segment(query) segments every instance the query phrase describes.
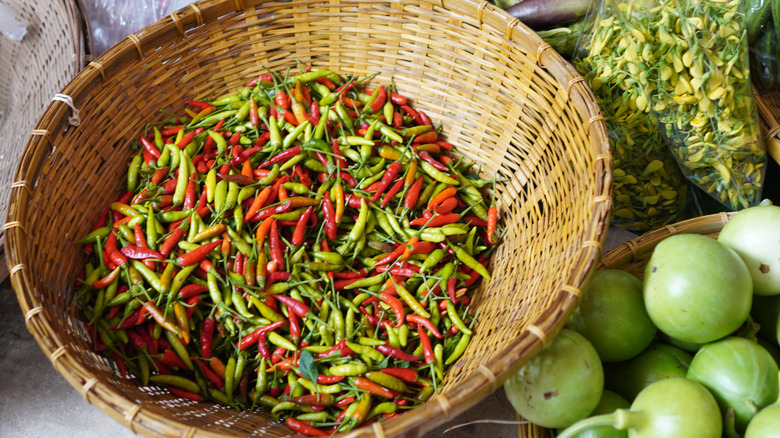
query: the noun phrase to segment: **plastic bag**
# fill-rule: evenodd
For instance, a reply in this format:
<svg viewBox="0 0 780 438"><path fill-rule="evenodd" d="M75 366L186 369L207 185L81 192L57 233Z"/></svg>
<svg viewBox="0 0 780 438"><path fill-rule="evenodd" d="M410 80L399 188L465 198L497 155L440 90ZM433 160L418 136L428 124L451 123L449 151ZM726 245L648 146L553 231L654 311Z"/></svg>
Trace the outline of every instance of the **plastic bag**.
<svg viewBox="0 0 780 438"><path fill-rule="evenodd" d="M0 3L0 33L15 41L19 41L23 39L27 30L27 25L15 18L14 13L7 5Z"/></svg>
<svg viewBox="0 0 780 438"><path fill-rule="evenodd" d="M620 108L635 109L646 135L656 140L661 136L686 179L731 211L760 203L767 157L760 131L758 114L750 82L745 16L741 0L605 0L593 21L593 27L589 39L582 44L583 59L591 58L587 66L594 67L593 53L610 56L607 61L601 60L599 77L591 80L597 82L605 72L626 76L628 93L614 97L631 100Z"/></svg>
<svg viewBox="0 0 780 438"><path fill-rule="evenodd" d="M627 48L620 43L629 30L613 29L614 23L608 17L618 3L612 0L601 2L594 0L595 4L584 23L580 38L574 51L573 63L593 92L605 119L613 158L613 193L614 203L612 223L635 232L648 231L676 221L682 218L687 204L689 187L669 149L646 102L645 86L639 71L633 71L626 67Z"/></svg>
<svg viewBox="0 0 780 438"><path fill-rule="evenodd" d="M780 89L780 0L746 0L746 18L750 56L750 65L752 82L760 92L769 92Z"/></svg>
<svg viewBox="0 0 780 438"><path fill-rule="evenodd" d="M155 22L161 18L191 3L192 1L174 0L81 0L86 11L90 24L93 42L93 50L96 55L100 54L129 35Z"/></svg>

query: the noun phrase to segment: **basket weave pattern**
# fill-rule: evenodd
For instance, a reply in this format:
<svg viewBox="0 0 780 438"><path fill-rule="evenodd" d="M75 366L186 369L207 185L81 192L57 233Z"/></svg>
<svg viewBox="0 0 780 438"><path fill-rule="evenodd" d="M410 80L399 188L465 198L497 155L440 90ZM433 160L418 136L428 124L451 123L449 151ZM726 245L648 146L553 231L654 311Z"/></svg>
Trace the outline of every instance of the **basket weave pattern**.
<svg viewBox="0 0 780 438"><path fill-rule="evenodd" d="M502 211L501 226L508 230L492 261L493 280L479 288L471 307L480 314L469 349L449 370L439 392L424 405L393 420L353 431L347 436L417 436L436 427L478 403L542 348L545 342L558 331L578 301L580 290L599 260L611 213L612 164L603 120L592 95L574 69L526 27L486 1L428 1L410 2L297 0L281 2L207 0L188 7L130 36L89 65L61 92L71 96L82 117L80 126L68 125L71 109L58 101L50 105L27 144L12 191L9 218L15 224L7 229L10 275L29 328L58 371L93 404L140 435L165 437L290 436L291 432L265 412L243 413L207 403L195 403L173 397L165 389L139 386L136 380L121 380L106 360L92 352L73 304L73 282L85 260L74 241L87 232L94 218L115 198L121 186L132 143L149 121L168 117L161 110L181 112L184 99L206 99L228 92L261 73L296 68L298 63L331 69L345 75L366 76L378 72L369 85L393 83L443 128L446 139L481 166L481 177L497 177L496 200Z"/></svg>
<svg viewBox="0 0 780 438"><path fill-rule="evenodd" d="M0 57L4 62L0 63L0 129L3 141L0 147L0 223L6 222L7 202L17 165L31 130L56 93L64 87L84 65L89 51L89 30L81 26L87 22L83 20L82 12L76 2L63 0L48 1L2 0L3 4L11 10L15 18L27 25L27 33L21 41L15 41L0 34ZM0 280L8 277L4 267L0 271ZM4 243L4 236L0 234L0 254Z"/></svg>

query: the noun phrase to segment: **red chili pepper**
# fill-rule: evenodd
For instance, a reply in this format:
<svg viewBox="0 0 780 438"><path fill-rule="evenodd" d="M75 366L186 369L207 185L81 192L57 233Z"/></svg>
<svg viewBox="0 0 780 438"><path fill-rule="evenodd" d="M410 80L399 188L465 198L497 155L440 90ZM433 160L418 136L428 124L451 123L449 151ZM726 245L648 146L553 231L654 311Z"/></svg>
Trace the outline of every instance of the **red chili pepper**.
<svg viewBox="0 0 780 438"><path fill-rule="evenodd" d="M390 91L389 95L390 99L393 104L400 105L406 105L407 103L407 98L399 94Z"/></svg>
<svg viewBox="0 0 780 438"><path fill-rule="evenodd" d="M290 100L286 92L282 90L278 90L274 97L276 105L285 110L290 108Z"/></svg>
<svg viewBox="0 0 780 438"><path fill-rule="evenodd" d="M427 364L435 361L435 354L434 354L430 339L424 329L422 325L418 325L417 330L421 345L422 345L425 362Z"/></svg>
<svg viewBox="0 0 780 438"><path fill-rule="evenodd" d="M337 290L342 290L347 286L355 282L361 278L350 278L348 279L343 279L334 281L334 288Z"/></svg>
<svg viewBox="0 0 780 438"><path fill-rule="evenodd" d="M250 98L250 110L249 114L251 126L256 127L260 126L260 119L258 111L257 102L255 102L254 98Z"/></svg>
<svg viewBox="0 0 780 438"><path fill-rule="evenodd" d="M424 183L424 179L421 175L413 182L406 194L403 204L405 208L410 210L414 208L419 198Z"/></svg>
<svg viewBox="0 0 780 438"><path fill-rule="evenodd" d="M208 291L208 287L205 285L193 283L194 284L189 284L183 287L179 290L179 294L182 299L186 299L194 297L199 295L207 291Z"/></svg>
<svg viewBox="0 0 780 438"><path fill-rule="evenodd" d="M385 103L387 99L387 92L384 85L380 85L380 86L377 92L377 96L373 102L371 103L369 107L372 113L376 114L381 110Z"/></svg>
<svg viewBox="0 0 780 438"><path fill-rule="evenodd" d="M231 166L237 167L247 161L253 155L258 152L262 150L263 148L259 146L255 146L244 150L236 157L231 160Z"/></svg>
<svg viewBox="0 0 780 438"><path fill-rule="evenodd" d="M286 306L290 310L302 318L305 318L307 313L310 312L310 307L304 303L289 296L280 294L272 295L275 299Z"/></svg>
<svg viewBox="0 0 780 438"><path fill-rule="evenodd" d="M398 348L393 347L389 345L385 344L386 345L379 345L375 347L376 350L387 356L404 361L412 362L416 362L420 359L419 357L408 353Z"/></svg>
<svg viewBox="0 0 780 438"><path fill-rule="evenodd" d="M407 248L403 245L398 245L393 251L376 262L376 266L383 265L393 262L399 258Z"/></svg>
<svg viewBox="0 0 780 438"><path fill-rule="evenodd" d="M257 212L254 216L249 219L249 222L257 222L268 218L276 214L284 213L288 211L292 208L292 202L288 201L273 206L267 207Z"/></svg>
<svg viewBox="0 0 780 438"><path fill-rule="evenodd" d="M312 406L317 406L321 407L328 406L332 405L335 401L335 397L330 394L324 393L313 393L301 396L293 397L289 397L285 400L287 401L301 405Z"/></svg>
<svg viewBox="0 0 780 438"><path fill-rule="evenodd" d="M181 238L185 231L181 228L175 228L170 234L163 243L160 248L160 253L164 258L168 256Z"/></svg>
<svg viewBox="0 0 780 438"><path fill-rule="evenodd" d="M358 195L352 194L350 194L346 196L345 201L346 205L353 208L359 209L361 205L361 201L366 198L364 198ZM368 198L365 202L369 202Z"/></svg>
<svg viewBox="0 0 780 438"><path fill-rule="evenodd" d="M404 303L393 295L384 291L380 296L382 301L389 305L393 311L395 315L397 321L395 327L399 327L404 324L405 318Z"/></svg>
<svg viewBox="0 0 780 438"><path fill-rule="evenodd" d="M322 374L318 374L316 381L316 383L321 384L326 384L326 385L338 383L346 378L345 376L326 375Z"/></svg>
<svg viewBox="0 0 780 438"><path fill-rule="evenodd" d="M127 263L127 258L117 248L117 236L115 232L111 232L107 238L105 243L105 247L107 254L109 258L116 266L120 266Z"/></svg>
<svg viewBox="0 0 780 438"><path fill-rule="evenodd" d="M315 80L315 81L324 85L330 89L331 91L336 88L336 86L334 82L330 79L326 77L321 77L316 79Z"/></svg>
<svg viewBox="0 0 780 438"><path fill-rule="evenodd" d="M417 370L411 368L401 367L392 367L380 369L381 372L388 374L410 383L414 383L418 378L418 374Z"/></svg>
<svg viewBox="0 0 780 438"><path fill-rule="evenodd" d="M375 193L372 198L371 202L376 202L382 195L399 173L402 169L402 165L399 161L395 161L389 165L388 168L380 181Z"/></svg>
<svg viewBox="0 0 780 438"><path fill-rule="evenodd" d="M263 332L258 335L257 339L257 343L258 351L261 357L265 359L268 359L272 357L272 354L268 346L267 341L267 333Z"/></svg>
<svg viewBox="0 0 780 438"><path fill-rule="evenodd" d="M453 197L457 194L457 190L452 186L448 186L443 190L435 196L430 199L427 205L427 208L430 209L434 206L448 199Z"/></svg>
<svg viewBox="0 0 780 438"><path fill-rule="evenodd" d="M381 204L380 203L381 208L385 208L389 203L392 198L402 189L404 185L404 180L399 178L387 192L383 198Z"/></svg>
<svg viewBox="0 0 780 438"><path fill-rule="evenodd" d="M252 218L258 210L264 206L266 201L270 198L271 192L271 188L267 186L262 189L254 199L245 214L245 218L246 217Z"/></svg>
<svg viewBox="0 0 780 438"><path fill-rule="evenodd" d="M150 155L156 160L156 159L160 158L161 154L160 150L155 147L157 146L145 137L143 135L140 139L145 151Z"/></svg>
<svg viewBox="0 0 780 438"><path fill-rule="evenodd" d="M401 266L393 266L388 269L388 266L385 265L376 267L376 271L379 273L389 271L392 275L401 277L410 278L414 277L419 271L419 268L413 265L407 264Z"/></svg>
<svg viewBox="0 0 780 438"><path fill-rule="evenodd" d="M333 240L337 238L337 231L338 226L335 219L335 210L330 197L326 195L323 198L323 210L324 224L327 238Z"/></svg>
<svg viewBox="0 0 780 438"><path fill-rule="evenodd" d="M108 274L102 278L97 280L92 283L92 287L96 289L101 289L111 284L118 277L121 269L117 266Z"/></svg>
<svg viewBox="0 0 780 438"><path fill-rule="evenodd" d="M411 323L417 324L423 327L430 331L434 336L438 338L442 338L441 334L435 326L430 320L419 315L414 314L410 314L405 318Z"/></svg>
<svg viewBox="0 0 780 438"><path fill-rule="evenodd" d="M294 156L302 153L302 148L299 146L295 146L284 151L278 154L266 161L260 164L257 168L262 168L267 167L280 162L285 162Z"/></svg>
<svg viewBox="0 0 780 438"><path fill-rule="evenodd" d="M195 360L199 366L204 375L217 389L221 390L224 388L224 384L222 378L215 373L204 360L195 357Z"/></svg>
<svg viewBox="0 0 780 438"><path fill-rule="evenodd" d="M203 400L203 396L199 394L188 391L171 386L168 386L167 389L173 394L179 397L188 399L196 402L200 402Z"/></svg>
<svg viewBox="0 0 780 438"><path fill-rule="evenodd" d="M162 184L163 193L166 194L173 194L175 190L177 182L178 181L174 178L169 178L166 182Z"/></svg>
<svg viewBox="0 0 780 438"><path fill-rule="evenodd" d="M458 205L457 199L454 197L445 200L438 204L433 207L434 212L439 215L443 215L451 213Z"/></svg>
<svg viewBox="0 0 780 438"><path fill-rule="evenodd" d="M280 113L283 116L285 120L294 126L298 126L300 123L297 119L293 111L286 110Z"/></svg>
<svg viewBox="0 0 780 438"><path fill-rule="evenodd" d="M410 221L410 225L421 226L433 227L437 227L454 223L458 222L460 219L460 215L456 213L448 213L450 214L438 215L434 216L430 219L423 217L417 218Z"/></svg>
<svg viewBox="0 0 780 438"><path fill-rule="evenodd" d="M290 279L291 275L291 272L278 271L274 272L273 272L268 275L268 284L278 281L286 281Z"/></svg>
<svg viewBox="0 0 780 438"><path fill-rule="evenodd" d="M348 271L336 272L334 275L335 278L344 279L358 279L367 277L367 272L365 268L361 268L360 270L356 271Z"/></svg>
<svg viewBox="0 0 780 438"><path fill-rule="evenodd" d="M214 105L210 104L211 103L195 100L185 100L185 103L188 105L198 109L201 110L212 108L214 108Z"/></svg>
<svg viewBox="0 0 780 438"><path fill-rule="evenodd" d="M450 170L449 168L431 156L428 152L423 150L418 152L419 157L427 162L437 169L446 172ZM415 141L423 136L431 133L436 134L432 131L422 134L415 138Z"/></svg>
<svg viewBox="0 0 780 438"><path fill-rule="evenodd" d="M425 113L419 109L418 114L422 122L422 125L425 125L432 126L432 123Z"/></svg>
<svg viewBox="0 0 780 438"><path fill-rule="evenodd" d="M271 224L271 228L269 234L269 248L271 256L272 261L276 262L278 266L283 268L285 265L284 252L281 246L282 244L279 234L278 228L277 221L273 221Z"/></svg>
<svg viewBox="0 0 780 438"><path fill-rule="evenodd" d="M176 145L179 149L183 149L199 134L204 131L202 127L197 129L189 132L184 135L179 142L176 143Z"/></svg>
<svg viewBox="0 0 780 438"><path fill-rule="evenodd" d="M203 321L201 329L201 355L205 358L210 358L212 354L212 349L213 335L215 327L215 321L210 317L206 317Z"/></svg>
<svg viewBox="0 0 780 438"><path fill-rule="evenodd" d="M280 320L261 327L255 330L248 335L243 338L239 341L238 348L242 351L247 348L252 344L256 342L259 338L260 334L265 334L278 328L282 326L285 322L284 320Z"/></svg>
<svg viewBox="0 0 780 438"><path fill-rule="evenodd" d="M401 105L400 106L402 111L406 114L413 118L416 124L421 125L423 124L423 122L419 115L419 113L410 106L407 104L403 104Z"/></svg>
<svg viewBox="0 0 780 438"><path fill-rule="evenodd" d="M346 346L346 338L336 342L333 347L323 352L319 353L314 357L319 358L325 358L334 354L338 353L341 357L345 357L350 356L355 354L353 350Z"/></svg>
<svg viewBox="0 0 780 438"><path fill-rule="evenodd" d="M179 265L183 267L198 263L202 260L212 251L222 244L223 240L221 239L204 244L188 252L177 257L176 262Z"/></svg>
<svg viewBox="0 0 780 438"><path fill-rule="evenodd" d="M289 313L288 318L290 338L291 338L292 342L297 344L300 339L302 330L300 320L297 314L294 311Z"/></svg>
<svg viewBox="0 0 780 438"><path fill-rule="evenodd" d="M150 259L164 260L165 258L160 252L147 248L139 246L133 245L126 245L120 249L120 252L126 257L130 259L141 260Z"/></svg>
<svg viewBox="0 0 780 438"><path fill-rule="evenodd" d="M313 206L309 206L300 217L297 222L293 232L291 243L296 246L300 246L303 244L308 222L313 210Z"/></svg>
<svg viewBox="0 0 780 438"><path fill-rule="evenodd" d="M306 436L319 437L327 436L331 435L327 432L314 427L300 420L298 420L293 417L288 417L285 421L285 423L289 428L295 432L299 433Z"/></svg>
<svg viewBox="0 0 780 438"><path fill-rule="evenodd" d="M467 223L471 223L471 225L479 226L483 227L487 227L488 223L484 220L476 216L470 215L466 216L462 219Z"/></svg>

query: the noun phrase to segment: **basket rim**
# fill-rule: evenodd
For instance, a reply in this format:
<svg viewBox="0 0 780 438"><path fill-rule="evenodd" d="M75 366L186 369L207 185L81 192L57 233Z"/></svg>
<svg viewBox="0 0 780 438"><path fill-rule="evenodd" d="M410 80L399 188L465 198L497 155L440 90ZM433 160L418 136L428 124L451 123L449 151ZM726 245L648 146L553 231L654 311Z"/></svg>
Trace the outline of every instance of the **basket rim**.
<svg viewBox="0 0 780 438"><path fill-rule="evenodd" d="M85 67L93 55L92 51L93 43L91 28L87 19L85 7L82 0L60 0L63 8L67 10L70 29L63 29L71 32L70 35L75 45L73 56L72 68L75 76L83 67ZM0 258L6 259L5 236L4 230L0 234ZM0 263L0 281L4 280L8 277L9 273L5 263ZM0 209L7 214L8 202L8 198L3 198L0 204ZM27 44L24 40L17 42L12 42L12 44ZM36 122L42 114L36 114ZM41 108L41 113L45 112L46 108ZM22 1L25 4L29 6L30 2ZM8 172L13 172L14 168L10 168ZM66 78L67 81L73 78L71 77ZM24 140L20 139L20 143Z"/></svg>
<svg viewBox="0 0 780 438"><path fill-rule="evenodd" d="M549 309L530 324L502 354L481 366L475 376L470 378L459 393L451 397L437 397L438 403L428 403L417 408L419 420L409 414L384 423L378 430L357 430L345 436L403 435L406 430L428 431L467 410L498 389L508 377L543 348L560 330L579 301L580 291L592 274L601 255L612 211L611 157L604 120L590 90L573 67L522 23L486 1L468 0L420 0L438 8L476 15L479 26L489 26L506 32L507 39L525 43L537 48L536 63L557 75L563 98L574 99L583 102L588 111L582 117L589 122L590 147L605 183L596 190L589 221L582 231L582 242L575 255L580 271L567 273L560 288L554 292L552 300L561 304L557 307ZM58 337L44 322L32 317L38 307L25 288L31 283L22 260L14 250L16 245L24 241L23 225L16 223L8 227L10 252L7 260L13 286L26 320L28 328L48 357L56 357L55 368L91 403L136 433L152 436L167 436L180 435L177 422L157 415L128 400L117 390L79 366ZM129 57L142 59L149 48L156 47L173 33L182 35L206 22L218 19L230 4L240 14L254 1L205 0L184 8L132 34L109 49L84 68L62 91L75 99L91 87L111 77L112 70ZM13 221L24 212L27 194L32 190L26 180L26 166L47 143L46 135L30 137L17 169L9 216ZM39 122L38 129L50 132L70 116L71 109L66 105L52 103ZM215 437L221 436L199 428L193 436ZM122 400L122 404L107 402L107 397L113 401Z"/></svg>

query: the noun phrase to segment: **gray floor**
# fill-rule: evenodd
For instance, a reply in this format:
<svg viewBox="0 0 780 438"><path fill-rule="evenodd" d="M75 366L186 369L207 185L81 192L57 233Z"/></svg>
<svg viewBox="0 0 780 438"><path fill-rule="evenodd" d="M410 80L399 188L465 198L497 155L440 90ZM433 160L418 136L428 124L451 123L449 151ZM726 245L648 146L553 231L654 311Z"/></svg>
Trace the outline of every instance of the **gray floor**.
<svg viewBox="0 0 780 438"><path fill-rule="evenodd" d="M60 376L43 354L26 328L11 283L7 280L0 284L0 437L29 438L49 437L54 438L76 437L81 438L128 438L137 436L90 404ZM448 431L451 427L475 421L493 420L514 421L514 412L501 389L477 406L426 436L428 438L445 436L449 438L482 437L501 438L518 436L517 426L509 424L481 423L473 424ZM633 236L620 230L610 231L607 249Z"/></svg>

